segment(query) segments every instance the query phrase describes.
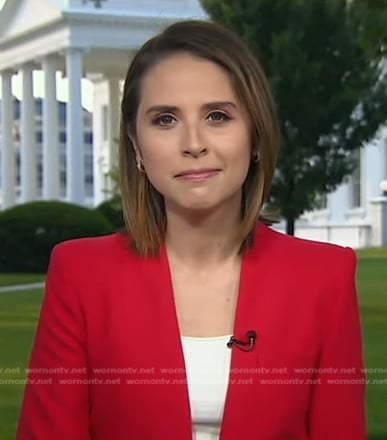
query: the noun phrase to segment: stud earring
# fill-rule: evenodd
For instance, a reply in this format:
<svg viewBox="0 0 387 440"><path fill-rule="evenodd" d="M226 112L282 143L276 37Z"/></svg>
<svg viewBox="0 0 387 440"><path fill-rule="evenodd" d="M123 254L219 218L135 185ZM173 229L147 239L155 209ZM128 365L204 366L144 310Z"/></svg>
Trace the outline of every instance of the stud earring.
<svg viewBox="0 0 387 440"><path fill-rule="evenodd" d="M258 163L260 160L260 154L258 150L256 153L252 155L252 162L254 163Z"/></svg>
<svg viewBox="0 0 387 440"><path fill-rule="evenodd" d="M145 171L143 164L143 162L139 160L137 162L137 170L138 168L139 172L144 173Z"/></svg>

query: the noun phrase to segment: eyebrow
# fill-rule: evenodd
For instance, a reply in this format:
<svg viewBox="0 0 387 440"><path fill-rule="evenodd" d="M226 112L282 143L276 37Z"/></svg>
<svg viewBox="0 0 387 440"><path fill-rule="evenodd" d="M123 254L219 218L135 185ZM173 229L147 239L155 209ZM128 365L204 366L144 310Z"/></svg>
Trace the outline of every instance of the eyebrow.
<svg viewBox="0 0 387 440"><path fill-rule="evenodd" d="M213 102L205 103L200 107L204 110L209 110L217 108L232 107L237 110L237 106L234 102L230 101L215 101ZM147 114L155 112L161 113L164 112L168 112L175 113L179 111L179 107L175 106L165 105L155 105L148 108L145 113Z"/></svg>

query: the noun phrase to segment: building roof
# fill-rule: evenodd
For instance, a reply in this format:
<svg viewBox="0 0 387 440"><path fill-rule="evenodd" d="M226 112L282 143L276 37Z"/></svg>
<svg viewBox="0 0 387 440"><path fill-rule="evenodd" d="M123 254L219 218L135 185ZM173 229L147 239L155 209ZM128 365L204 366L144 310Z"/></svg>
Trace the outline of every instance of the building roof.
<svg viewBox="0 0 387 440"><path fill-rule="evenodd" d="M146 40L176 20L192 18L206 18L198 0L100 0L101 7L96 7L96 1L92 0L7 0L0 12L0 70L17 68L25 62L40 63L42 58L49 54L58 54L59 69L64 69L63 55L68 47L84 50L84 68L89 73L104 73L122 75L122 67L126 67L131 54Z"/></svg>

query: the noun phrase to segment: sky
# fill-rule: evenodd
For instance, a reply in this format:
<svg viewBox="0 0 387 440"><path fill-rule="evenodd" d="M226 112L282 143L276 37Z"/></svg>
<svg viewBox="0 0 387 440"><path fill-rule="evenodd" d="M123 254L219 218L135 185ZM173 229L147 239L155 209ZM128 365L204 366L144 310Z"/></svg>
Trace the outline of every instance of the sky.
<svg viewBox="0 0 387 440"><path fill-rule="evenodd" d="M83 79L82 82L82 102L84 107L88 110L92 110L93 92L93 87L89 80ZM59 72L57 75L57 96L58 100L64 101L68 101L68 83L65 78L61 78L61 74ZM43 73L38 71L34 72L34 95L37 97L44 97L44 90ZM13 93L18 99L22 99L22 84L20 75L15 75L12 80L12 89ZM3 6L6 0L0 0L0 10ZM1 98L1 86L0 88L0 100ZM1 84L1 77L0 79L0 86Z"/></svg>

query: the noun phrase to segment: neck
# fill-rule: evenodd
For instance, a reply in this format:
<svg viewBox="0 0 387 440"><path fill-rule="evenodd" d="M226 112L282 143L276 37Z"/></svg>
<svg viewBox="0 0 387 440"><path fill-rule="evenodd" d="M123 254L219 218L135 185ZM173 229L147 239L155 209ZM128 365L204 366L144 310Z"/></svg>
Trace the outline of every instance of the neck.
<svg viewBox="0 0 387 440"><path fill-rule="evenodd" d="M227 206L223 206L210 212L180 212L174 209L167 209L167 227L165 239L165 244L169 254L183 264L191 267L209 267L232 261L239 259L238 252L241 244L238 240L238 234L241 221L240 216L240 203L236 204L235 201Z"/></svg>

